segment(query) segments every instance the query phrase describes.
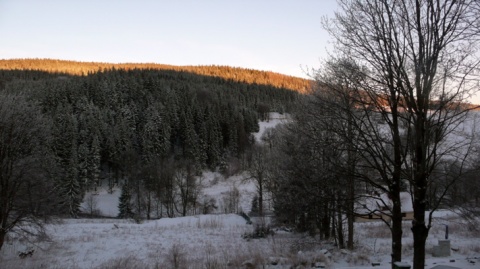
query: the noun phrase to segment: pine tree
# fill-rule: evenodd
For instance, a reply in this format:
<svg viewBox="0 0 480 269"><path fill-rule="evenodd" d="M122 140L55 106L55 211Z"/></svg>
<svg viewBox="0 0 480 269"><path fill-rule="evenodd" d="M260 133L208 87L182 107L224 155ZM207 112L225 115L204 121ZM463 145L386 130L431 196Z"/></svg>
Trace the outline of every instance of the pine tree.
<svg viewBox="0 0 480 269"><path fill-rule="evenodd" d="M129 185L126 182L122 187L121 194L119 198L119 206L118 204L119 213L118 217L121 218L129 218L133 217L133 214L131 202L131 194Z"/></svg>
<svg viewBox="0 0 480 269"><path fill-rule="evenodd" d="M100 151L101 149L99 139L97 134L93 138L91 148L90 146L90 151L88 165L88 171L89 177L94 186L95 191L97 191L97 188L100 182L100 174L101 158Z"/></svg>
<svg viewBox="0 0 480 269"><path fill-rule="evenodd" d="M82 201L83 197L83 191L81 190L81 186L78 180L78 164L77 149L73 145L70 161L68 166L65 171L65 176L62 180L61 187L61 195L63 198L63 206L70 216L76 218L80 210L80 205ZM76 145L76 139L71 143Z"/></svg>
<svg viewBox="0 0 480 269"><path fill-rule="evenodd" d="M183 152L184 158L188 160L191 160L198 163L199 157L199 145L198 136L195 130L191 114L188 110L186 113L182 113L182 118L181 116L183 126L182 127Z"/></svg>
<svg viewBox="0 0 480 269"><path fill-rule="evenodd" d="M78 146L78 180L83 190L87 190L90 188L91 182L89 178L89 172L88 174L89 168L88 160L89 158L89 151L87 146L86 143L83 143Z"/></svg>
<svg viewBox="0 0 480 269"><path fill-rule="evenodd" d="M213 168L220 164L222 153L223 139L221 129L218 121L208 109L205 114L206 127L208 131L207 150L207 164L212 168Z"/></svg>
<svg viewBox="0 0 480 269"><path fill-rule="evenodd" d="M201 168L205 166L208 158L207 151L208 146L207 145L208 138L208 134L205 121L202 120L199 128L198 139L198 166Z"/></svg>
<svg viewBox="0 0 480 269"><path fill-rule="evenodd" d="M242 113L244 120L245 127L245 131L248 133L257 132L259 131L258 117L257 113L253 110L247 109L243 109Z"/></svg>
<svg viewBox="0 0 480 269"><path fill-rule="evenodd" d="M232 119L228 126L228 150L229 150L231 155L236 156L238 153L238 132L237 125L234 121L234 119Z"/></svg>
<svg viewBox="0 0 480 269"><path fill-rule="evenodd" d="M57 179L57 187L59 195L62 200L60 203L65 211L73 217L77 217L83 194L82 184L79 180L81 174L83 179L83 166L80 165L79 154L84 155L83 148L77 149L78 140L77 121L72 111L72 106L68 105L59 105L56 109L54 117L53 136L53 150L56 156L56 160L62 172Z"/></svg>
<svg viewBox="0 0 480 269"><path fill-rule="evenodd" d="M62 167L66 167L69 163L71 156L72 151L72 147L77 145L72 144L73 140L77 141L77 120L73 114L72 107L68 104L61 104L63 105L58 105L56 109L53 113L52 143L52 147L57 157L58 162Z"/></svg>

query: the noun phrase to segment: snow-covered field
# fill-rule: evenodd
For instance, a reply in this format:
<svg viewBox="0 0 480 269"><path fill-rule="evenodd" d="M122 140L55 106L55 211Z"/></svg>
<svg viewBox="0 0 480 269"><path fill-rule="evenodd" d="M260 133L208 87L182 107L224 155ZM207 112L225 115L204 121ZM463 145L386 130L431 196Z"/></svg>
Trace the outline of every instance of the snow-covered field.
<svg viewBox="0 0 480 269"><path fill-rule="evenodd" d="M254 225L248 225L243 217L233 214L204 215L147 221L138 224L132 221L115 219L68 219L47 226L48 236L32 242L9 239L0 253L0 268L196 268L246 268L245 264L250 263L260 268L289 268L304 265L307 269L313 264L319 266L323 264L328 268L370 268L373 261L381 264L373 268L389 268L390 235L388 229L381 222L361 223L356 224L356 252L341 251L335 248L332 242L321 242L304 235L278 230L275 235L260 239L243 240L242 235L254 231ZM427 269L440 264L466 268L480 268L480 232L472 231L452 214L445 212L439 212L440 218L432 230L427 243ZM444 235L444 223L449 223L451 244L454 250L449 258L432 258L431 249ZM409 229L409 222L405 222L403 246L404 260L411 263L412 257L412 239ZM22 252L31 247L36 250L31 257L19 258L18 252Z"/></svg>
<svg viewBox="0 0 480 269"><path fill-rule="evenodd" d="M216 199L219 206L215 214L153 220L137 223L132 220L123 220L111 218L99 219L65 219L46 225L47 235L40 238L30 240L12 234L0 252L0 268L136 268L276 268L309 268L313 266L331 268L390 268L390 234L388 229L382 222L356 223L355 240L356 249L352 252L337 249L333 242L323 242L305 235L289 232L279 228L274 234L261 239L244 239L242 235L254 232L256 225L268 220L254 219L254 224L249 224L241 216L233 214L222 214L222 199L233 188L237 188L240 194L239 209L248 212L255 189L255 184L244 180L244 173L226 178L216 172L205 172L202 178L203 189L202 194ZM462 268L480 268L480 228L470 226L455 214L445 211L439 211L427 241L427 252L426 269L442 264ZM101 188L94 196L96 207L103 215L114 217L118 214L118 199L120 192L117 188L112 194ZM440 258L432 257L432 248L444 237L445 225L449 225L452 252L450 257ZM411 264L413 253L412 235L409 222L404 222L403 237L403 256L405 261ZM260 142L261 135L266 129L286 120L277 115L267 123L261 123L260 132L254 136ZM17 254L31 249L35 250L32 256L21 258ZM379 266L372 267L372 263L379 262ZM86 201L83 206L87 207Z"/></svg>

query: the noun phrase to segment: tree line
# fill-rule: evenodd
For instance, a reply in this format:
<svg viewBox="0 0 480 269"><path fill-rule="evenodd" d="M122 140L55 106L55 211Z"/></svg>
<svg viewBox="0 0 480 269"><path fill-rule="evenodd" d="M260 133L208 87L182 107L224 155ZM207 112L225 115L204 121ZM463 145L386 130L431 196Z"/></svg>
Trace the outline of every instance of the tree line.
<svg viewBox="0 0 480 269"><path fill-rule="evenodd" d="M212 66L178 66L161 64L145 63L129 63L117 64L94 62L83 62L62 60L50 59L11 59L7 60L0 60L0 70L32 70L53 73L59 73L80 76L84 76L98 72L118 69L125 70L141 69L160 70L167 70L181 72L187 72L203 76L216 77L235 82L250 84L257 84L289 89L303 93L307 92L310 88L312 82L311 80L285 75L269 71L262 71L236 67L210 65Z"/></svg>

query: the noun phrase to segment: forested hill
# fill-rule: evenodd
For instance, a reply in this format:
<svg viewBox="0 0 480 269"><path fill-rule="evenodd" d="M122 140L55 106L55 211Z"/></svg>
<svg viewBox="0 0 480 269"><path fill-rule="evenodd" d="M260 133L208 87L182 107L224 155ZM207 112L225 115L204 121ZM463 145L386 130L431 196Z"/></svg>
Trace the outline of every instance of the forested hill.
<svg viewBox="0 0 480 269"><path fill-rule="evenodd" d="M79 76L83 76L97 72L115 69L127 70L138 69L168 70L188 72L200 75L217 77L242 83L266 85L294 90L299 92L304 93L309 89L312 82L311 80L290 76L268 71L262 71L235 67L223 66L179 66L149 63L132 63L118 64L94 62L84 62L48 59L13 59L11 60L0 60L0 70L28 70L43 71L51 73L61 73Z"/></svg>
<svg viewBox="0 0 480 269"><path fill-rule="evenodd" d="M240 70L236 80L182 70L151 68L108 68L83 75L71 75L72 71L66 67L70 63L77 68L98 68L102 65L58 61L58 66L53 65L56 61L26 60L22 61L1 61L2 67L12 70L0 70L0 100L4 106L0 109L0 126L7 125L18 134L35 132L35 136L19 137L17 144L21 143L30 150L22 150L16 160L19 170L27 159L43 166L48 173L44 180L54 180L56 196L61 212L76 216L85 192L106 181L112 186L118 184L154 193L168 209L172 210L171 194L174 178L183 172L190 181L191 177L206 168L228 170L232 160L240 160L245 152L255 143L250 134L259 130L258 120L263 118L269 111L288 112L292 110L301 96L298 92L265 83L245 83L249 73L254 77L264 73L266 82L269 73L225 67L198 67L202 72L215 74L225 72L226 76L233 76ZM12 138L0 134L0 147L11 145ZM18 115L16 120L10 120L11 115ZM39 157L35 159L32 152L36 152ZM42 138L41 144L34 137ZM29 124L21 124L28 119Z"/></svg>

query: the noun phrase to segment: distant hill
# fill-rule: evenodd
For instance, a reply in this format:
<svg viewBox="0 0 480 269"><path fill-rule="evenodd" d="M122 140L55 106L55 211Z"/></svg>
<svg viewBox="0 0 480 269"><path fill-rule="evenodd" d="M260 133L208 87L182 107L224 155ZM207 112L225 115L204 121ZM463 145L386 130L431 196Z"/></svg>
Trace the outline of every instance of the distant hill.
<svg viewBox="0 0 480 269"><path fill-rule="evenodd" d="M154 209L169 217L191 214L195 212L207 212L216 206L201 197L193 199L193 187L198 185L195 176L208 169L226 174L235 174L246 164L247 157L258 143L252 134L260 131L259 120L264 120L270 111L293 114L298 108L304 96L298 91L305 91L309 85L308 80L267 72L222 66L197 66L183 67L153 64L125 64L87 63L46 59L26 59L22 60L0 60L0 123L7 122L13 126L20 126L30 135L30 129L41 125L45 135L44 144L38 151L42 159L28 156L28 160L49 172L43 179L51 181L55 202L56 214L78 216L84 194L91 190L96 191L103 181L112 190L116 186L122 189L119 199L119 217L130 217L131 189L138 199L136 214L150 218ZM12 114L27 115L35 114L39 120L26 125L21 121L11 121ZM11 144L12 138L3 135L0 127L0 145ZM19 106L5 100L24 100ZM180 203L180 192L185 199ZM148 207L143 205L147 199ZM206 205L202 210L200 204Z"/></svg>
<svg viewBox="0 0 480 269"><path fill-rule="evenodd" d="M218 66L214 65L208 66L179 66L150 63L123 63L119 64L95 62L85 62L51 59L11 59L7 60L0 60L0 70L26 70L43 71L51 73L60 73L78 76L84 76L101 71L116 70L150 69L157 70L168 70L188 72L200 75L218 77L236 82L251 84L267 85L281 88L290 89L302 93L306 93L310 88L312 81L306 79L290 76L268 71L261 71L257 70L226 66Z"/></svg>

